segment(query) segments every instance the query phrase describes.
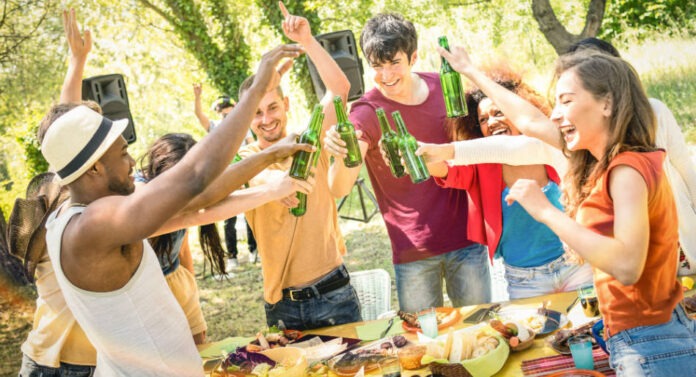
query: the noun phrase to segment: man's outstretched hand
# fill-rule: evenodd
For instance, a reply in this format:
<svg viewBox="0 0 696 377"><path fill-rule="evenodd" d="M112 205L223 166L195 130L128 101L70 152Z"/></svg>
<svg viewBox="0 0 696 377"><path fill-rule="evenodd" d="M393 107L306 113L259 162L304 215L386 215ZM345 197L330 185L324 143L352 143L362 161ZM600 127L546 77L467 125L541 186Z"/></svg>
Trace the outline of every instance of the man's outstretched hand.
<svg viewBox="0 0 696 377"><path fill-rule="evenodd" d="M261 62L254 81L254 85L264 89L264 93L274 89L279 86L282 75L288 71L292 65L294 59L304 52L299 45L285 44L287 45L281 45L266 53L262 57ZM279 63L284 59L289 59L281 64Z"/></svg>
<svg viewBox="0 0 696 377"><path fill-rule="evenodd" d="M65 33L72 57L77 58L85 59L90 51L92 46L92 38L90 30L84 30L84 33L81 33L77 24L75 10L71 8L69 11L64 10L62 16L64 29Z"/></svg>

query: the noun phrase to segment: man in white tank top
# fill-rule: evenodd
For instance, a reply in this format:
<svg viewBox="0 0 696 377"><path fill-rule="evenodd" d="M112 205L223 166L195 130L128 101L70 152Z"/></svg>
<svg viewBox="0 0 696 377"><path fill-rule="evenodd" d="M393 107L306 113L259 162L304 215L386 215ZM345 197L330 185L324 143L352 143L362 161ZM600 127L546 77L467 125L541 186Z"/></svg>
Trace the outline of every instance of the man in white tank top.
<svg viewBox="0 0 696 377"><path fill-rule="evenodd" d="M300 54L299 46L280 46L264 55L257 74L259 78L243 101L209 136L204 138L175 166L134 193L133 175L134 160L127 151L127 144L122 135L128 120L111 121L83 105L64 105L62 111L53 111L53 120L39 130L42 153L70 192L70 200L53 214L47 223L47 246L58 284L73 315L97 350L96 376L203 376L202 365L183 312L169 290L154 254L145 239L201 192L226 168L238 149L263 95L279 83L280 75L290 67L291 59L275 71L282 58L294 58Z"/></svg>

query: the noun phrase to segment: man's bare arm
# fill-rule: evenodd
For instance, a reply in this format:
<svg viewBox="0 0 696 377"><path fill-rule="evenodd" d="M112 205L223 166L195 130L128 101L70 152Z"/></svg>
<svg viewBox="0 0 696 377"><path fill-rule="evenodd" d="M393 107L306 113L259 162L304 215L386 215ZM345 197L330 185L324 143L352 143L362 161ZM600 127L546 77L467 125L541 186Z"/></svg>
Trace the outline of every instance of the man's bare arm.
<svg viewBox="0 0 696 377"><path fill-rule="evenodd" d="M226 167L234 156L245 135L262 97L269 89L277 87L280 77L276 67L282 59L297 57L301 51L300 47L289 45L282 45L264 55L255 82L237 107L223 120L222 124L205 137L186 154L182 160L169 170L152 180L146 186L129 196L111 196L99 199L90 204L79 219L83 238L82 242L89 243L96 248L110 249L144 239L151 235L168 219L178 212L193 198L204 190ZM281 72L289 69L291 61L287 61L280 67Z"/></svg>

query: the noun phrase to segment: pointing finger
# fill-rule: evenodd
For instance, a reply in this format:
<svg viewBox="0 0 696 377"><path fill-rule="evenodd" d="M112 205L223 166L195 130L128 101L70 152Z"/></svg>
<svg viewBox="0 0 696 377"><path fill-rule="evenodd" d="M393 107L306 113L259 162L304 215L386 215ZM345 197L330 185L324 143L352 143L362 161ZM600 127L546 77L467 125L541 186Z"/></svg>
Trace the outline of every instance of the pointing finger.
<svg viewBox="0 0 696 377"><path fill-rule="evenodd" d="M289 13L287 9L282 1L280 1L278 2L281 12L286 19L289 15Z"/></svg>

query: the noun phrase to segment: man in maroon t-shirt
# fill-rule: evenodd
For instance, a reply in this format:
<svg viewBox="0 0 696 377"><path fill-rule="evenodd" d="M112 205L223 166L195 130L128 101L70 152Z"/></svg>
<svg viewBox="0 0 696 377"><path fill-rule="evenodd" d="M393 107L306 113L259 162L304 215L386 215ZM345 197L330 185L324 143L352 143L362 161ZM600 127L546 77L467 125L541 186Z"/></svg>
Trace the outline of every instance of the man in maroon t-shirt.
<svg viewBox="0 0 696 377"><path fill-rule="evenodd" d="M442 283L444 277L448 295L455 307L488 302L491 298L487 251L485 247L467 239L468 198L465 191L440 188L433 180L413 185L408 177L394 178L381 156L378 143L382 133L374 110L382 106L388 115L397 110L401 113L409 131L417 140L429 143L446 143L450 141L444 128L446 113L438 73L416 73L411 71L417 57L417 37L414 25L397 14L380 14L367 21L360 38L361 48L373 71L373 79L376 86L352 105L349 117L358 131L360 148L391 240L399 303L402 310L412 312L426 308L443 306ZM337 158L330 171L330 184L332 192L337 198L349 194L361 167L348 168L341 162L347 150L333 127L324 140L326 149Z"/></svg>

